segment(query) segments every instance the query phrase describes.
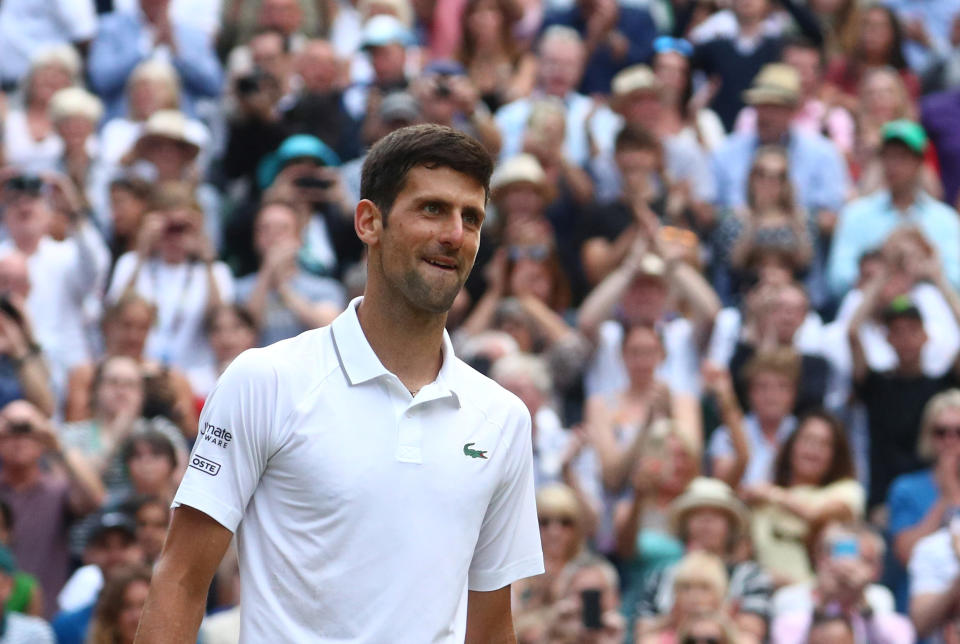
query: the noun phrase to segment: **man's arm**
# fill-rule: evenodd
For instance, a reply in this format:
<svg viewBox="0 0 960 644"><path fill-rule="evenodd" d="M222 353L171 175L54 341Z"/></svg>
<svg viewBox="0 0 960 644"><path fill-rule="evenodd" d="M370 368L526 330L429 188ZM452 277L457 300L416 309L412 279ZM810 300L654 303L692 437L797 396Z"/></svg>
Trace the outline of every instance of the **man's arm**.
<svg viewBox="0 0 960 644"><path fill-rule="evenodd" d="M207 593L214 574L224 555L232 537L232 532L205 514L188 506L181 506L175 509L161 555L155 567L148 597L134 643L149 644L167 643L184 644L195 642L204 613Z"/></svg>
<svg viewBox="0 0 960 644"><path fill-rule="evenodd" d="M487 592L470 590L468 594L467 620L465 644L516 644L516 638L512 619L510 585L497 590Z"/></svg>

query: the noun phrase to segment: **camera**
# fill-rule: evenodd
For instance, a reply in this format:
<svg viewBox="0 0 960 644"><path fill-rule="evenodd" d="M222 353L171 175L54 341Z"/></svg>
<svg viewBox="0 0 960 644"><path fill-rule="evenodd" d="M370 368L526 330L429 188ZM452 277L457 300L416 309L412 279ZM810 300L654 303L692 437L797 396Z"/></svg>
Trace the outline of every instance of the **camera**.
<svg viewBox="0 0 960 644"><path fill-rule="evenodd" d="M439 98L449 98L453 93L446 76L441 76L436 80L435 95Z"/></svg>
<svg viewBox="0 0 960 644"><path fill-rule="evenodd" d="M23 435L31 433L33 429L31 423L23 421L19 421L17 422L13 422L8 425L8 430L10 434L19 435Z"/></svg>
<svg viewBox="0 0 960 644"><path fill-rule="evenodd" d="M4 184L6 189L10 191L25 193L33 195L40 195L44 185L43 179L38 176L29 174L21 174L9 178Z"/></svg>
<svg viewBox="0 0 960 644"><path fill-rule="evenodd" d="M294 180L294 185L300 188L317 189L328 189L333 186L334 181L327 179L308 175L306 176L299 177Z"/></svg>
<svg viewBox="0 0 960 644"><path fill-rule="evenodd" d="M235 90L237 95L245 97L258 92L262 89L265 84L271 77L267 73L260 69L256 69L251 72L237 78L235 82Z"/></svg>

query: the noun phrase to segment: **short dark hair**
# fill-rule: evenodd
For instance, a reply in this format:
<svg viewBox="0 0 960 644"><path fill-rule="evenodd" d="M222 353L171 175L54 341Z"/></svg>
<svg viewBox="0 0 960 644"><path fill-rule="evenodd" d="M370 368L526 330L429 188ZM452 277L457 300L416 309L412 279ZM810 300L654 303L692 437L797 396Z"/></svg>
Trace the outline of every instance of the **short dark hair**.
<svg viewBox="0 0 960 644"><path fill-rule="evenodd" d="M617 135L615 141L615 152L619 152L626 149L645 150L650 150L658 153L662 153L662 145L660 141L651 131L646 128L636 124L625 124Z"/></svg>
<svg viewBox="0 0 960 644"><path fill-rule="evenodd" d="M127 466L134 455L137 446L143 444L148 446L153 452L162 456L169 462L171 469L175 469L177 465L176 449L171 439L159 431L151 429L143 431L138 431L130 435L124 443L121 450L123 465Z"/></svg>
<svg viewBox="0 0 960 644"><path fill-rule="evenodd" d="M781 49L783 53L781 58L783 58L787 49L800 49L817 52L819 63L821 69L825 68L827 64L827 60L826 53L823 47L819 45L812 40L802 35L794 35L786 38Z"/></svg>
<svg viewBox="0 0 960 644"><path fill-rule="evenodd" d="M376 143L369 152L363 164L361 179L360 197L374 203L381 212L384 224L397 197L404 187L407 175L414 167L423 166L431 169L446 167L473 178L484 187L485 197L489 198L489 183L493 168L493 159L482 145L470 136L448 127L431 124L423 124L401 128L389 134Z"/></svg>
<svg viewBox="0 0 960 644"><path fill-rule="evenodd" d="M794 430L780 448L775 459L774 470L774 484L783 487L789 487L793 476L791 456L794 446L805 424L811 420L821 420L829 427L832 440L832 454L831 461L819 485L824 486L845 479L855 478L856 470L844 427L837 417L822 409L812 409L802 416Z"/></svg>

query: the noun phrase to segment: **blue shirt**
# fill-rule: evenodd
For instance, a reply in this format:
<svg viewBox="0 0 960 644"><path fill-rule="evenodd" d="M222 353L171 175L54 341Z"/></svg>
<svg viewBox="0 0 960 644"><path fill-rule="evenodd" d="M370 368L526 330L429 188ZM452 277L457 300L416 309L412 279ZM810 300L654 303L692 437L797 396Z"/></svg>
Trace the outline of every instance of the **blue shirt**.
<svg viewBox="0 0 960 644"><path fill-rule="evenodd" d="M895 478L890 487L887 502L889 513L888 529L891 540L896 538L899 534L921 522L940 496L940 491L936 482L933 468L904 474ZM895 565L888 566L887 581L894 592L898 610L904 610L908 607L909 591L909 580L905 570L895 559Z"/></svg>
<svg viewBox="0 0 960 644"><path fill-rule="evenodd" d="M811 215L821 209L837 211L843 206L850 183L846 164L836 146L822 135L791 129L787 148L790 178L795 190L796 197ZM714 153L714 171L717 181L717 205L723 207L736 207L744 205L747 199L747 181L755 153L760 144L755 133L738 133L730 136Z"/></svg>
<svg viewBox="0 0 960 644"><path fill-rule="evenodd" d="M905 224L917 226L938 251L946 277L955 288L960 286L960 218L955 210L925 193L919 192L913 204L903 213L894 208L889 191L881 190L851 202L842 210L834 235L827 267L827 277L831 291L838 296L842 296L854 285L859 273L859 259L864 253L880 247L892 231Z"/></svg>

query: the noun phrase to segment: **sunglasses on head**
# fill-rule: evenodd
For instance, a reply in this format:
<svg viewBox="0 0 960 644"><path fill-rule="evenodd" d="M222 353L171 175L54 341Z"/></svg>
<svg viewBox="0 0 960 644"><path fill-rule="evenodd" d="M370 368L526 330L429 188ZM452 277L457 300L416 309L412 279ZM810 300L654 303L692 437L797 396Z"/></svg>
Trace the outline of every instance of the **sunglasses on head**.
<svg viewBox="0 0 960 644"><path fill-rule="evenodd" d="M693 47L691 43L685 39L668 36L660 36L654 40L653 44L655 53L672 52L676 52L688 58L692 56L693 52Z"/></svg>
<svg viewBox="0 0 960 644"><path fill-rule="evenodd" d="M721 644L721 639L716 637L698 637L689 635L682 638L681 644Z"/></svg>
<svg viewBox="0 0 960 644"><path fill-rule="evenodd" d="M954 438L960 439L960 426L937 425L933 427L932 434L935 438L942 439L951 434Z"/></svg>
<svg viewBox="0 0 960 644"><path fill-rule="evenodd" d="M575 520L571 517L559 517L541 516L539 519L539 524L541 528L547 527L552 523L557 523L566 528L572 528L575 524Z"/></svg>

